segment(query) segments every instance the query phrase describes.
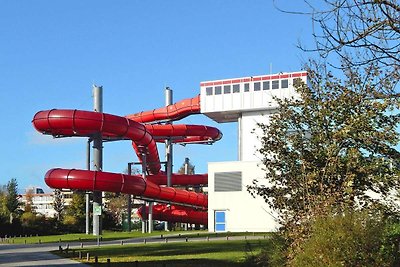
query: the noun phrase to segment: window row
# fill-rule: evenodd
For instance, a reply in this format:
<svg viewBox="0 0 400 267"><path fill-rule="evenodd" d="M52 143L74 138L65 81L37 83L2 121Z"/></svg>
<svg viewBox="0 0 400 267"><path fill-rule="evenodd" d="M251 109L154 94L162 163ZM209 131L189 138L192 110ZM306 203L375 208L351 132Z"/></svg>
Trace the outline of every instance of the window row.
<svg viewBox="0 0 400 267"><path fill-rule="evenodd" d="M253 91L257 91L275 89L285 89L289 87L289 84L288 79L284 79L280 80L276 80L259 82L254 82L253 85ZM241 84L235 84L231 85L227 85L211 87L206 87L206 95L217 95L235 93L240 93L241 91ZM244 83L243 85L242 83L242 88L243 92L249 92L250 90L250 83Z"/></svg>

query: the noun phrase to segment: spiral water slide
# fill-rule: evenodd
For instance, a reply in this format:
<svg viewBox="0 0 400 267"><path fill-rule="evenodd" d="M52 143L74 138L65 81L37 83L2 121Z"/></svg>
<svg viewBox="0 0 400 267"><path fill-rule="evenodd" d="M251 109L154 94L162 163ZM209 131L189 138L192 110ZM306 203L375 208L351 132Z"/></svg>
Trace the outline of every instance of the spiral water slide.
<svg viewBox="0 0 400 267"><path fill-rule="evenodd" d="M153 219L158 220L164 220L172 222L183 222L207 225L207 196L201 193L165 186L167 180L166 175L162 170L156 143L163 142L169 138L175 143L182 143L186 144L195 143L212 143L220 139L222 135L218 128L196 125L160 124L181 119L189 115L200 113L200 96L183 100L169 106L122 117L110 114L81 110L55 109L36 112L32 122L36 130L42 133L56 137L91 137L101 135L104 140L132 140L132 145L141 163L146 154L146 167L148 175L145 179L139 175L129 175L118 173L72 169L64 169L58 168L49 170L45 176L45 183L52 188L95 191L119 192L133 195L139 198L164 203L169 203L173 205L161 204L155 205L153 209ZM195 185L207 185L207 174L190 175L172 174L172 184L180 186Z"/></svg>

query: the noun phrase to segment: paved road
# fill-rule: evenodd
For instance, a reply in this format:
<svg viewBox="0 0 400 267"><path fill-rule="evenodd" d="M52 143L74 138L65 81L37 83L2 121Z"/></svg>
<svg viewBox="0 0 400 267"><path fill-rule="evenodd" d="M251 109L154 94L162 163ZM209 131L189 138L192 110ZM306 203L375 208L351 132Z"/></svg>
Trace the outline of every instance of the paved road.
<svg viewBox="0 0 400 267"><path fill-rule="evenodd" d="M58 249L58 245L54 244L30 245L14 245L2 244L0 247L0 266L5 266L9 267L14 266L55 266L59 267L63 266L68 267L78 267L89 266L84 264L64 258L60 258L60 257L49 252L49 251Z"/></svg>
<svg viewBox="0 0 400 267"><path fill-rule="evenodd" d="M43 244L16 245L12 244L0 244L0 267L25 266L41 266L74 267L83 267L88 265L64 258L62 258L49 252L49 251L58 250L60 243L52 243L48 244ZM181 242L204 241L209 239L205 237L198 237L195 235L189 238L180 237L179 235L170 235L162 237L160 236L141 238L135 238L123 240L105 241L101 242L100 245L118 245L139 243L170 242ZM229 240L248 239L262 239L266 236L249 236L246 237L242 236L236 236L229 237ZM81 247L81 243L77 242L68 243L70 249ZM97 242L86 242L82 244L84 247L93 246L98 246ZM212 237L208 240L226 240L228 237ZM61 246L65 249L68 245L65 243L61 243Z"/></svg>

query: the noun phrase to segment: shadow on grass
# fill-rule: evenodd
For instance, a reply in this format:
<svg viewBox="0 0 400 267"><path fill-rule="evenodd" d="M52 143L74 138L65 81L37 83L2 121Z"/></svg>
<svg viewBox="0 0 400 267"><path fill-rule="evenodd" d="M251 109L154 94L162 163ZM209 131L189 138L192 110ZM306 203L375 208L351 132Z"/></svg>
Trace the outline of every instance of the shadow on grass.
<svg viewBox="0 0 400 267"><path fill-rule="evenodd" d="M147 261L143 262L135 261L129 262L101 263L97 263L97 265L93 263L88 263L93 266L114 267L125 267L129 266L134 267L185 267L189 266L198 267L214 267L212 266L221 267L231 266L234 267L244 267L249 266L245 263L234 263L230 261L218 260L196 259L186 259L182 260L174 260L152 261Z"/></svg>

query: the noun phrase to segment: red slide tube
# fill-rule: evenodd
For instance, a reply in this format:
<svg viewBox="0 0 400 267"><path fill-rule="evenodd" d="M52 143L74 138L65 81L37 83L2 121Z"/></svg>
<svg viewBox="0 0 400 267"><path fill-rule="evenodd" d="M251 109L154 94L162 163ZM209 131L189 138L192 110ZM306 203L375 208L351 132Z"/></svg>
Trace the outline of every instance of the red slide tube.
<svg viewBox="0 0 400 267"><path fill-rule="evenodd" d="M207 211L201 210L197 210L173 205L169 206L164 204L157 204L153 206L152 213L153 219L161 221L177 222L198 224L207 225L208 223L208 215ZM147 206L143 214L143 208L140 208L137 213L141 218L147 219L148 208Z"/></svg>
<svg viewBox="0 0 400 267"><path fill-rule="evenodd" d="M182 100L174 104L164 107L156 109L149 111L145 111L138 113L130 115L125 116L125 117L138 122L142 123L155 122L169 120L178 120L192 114L200 114L200 95L196 96L197 97Z"/></svg>
<svg viewBox="0 0 400 267"><path fill-rule="evenodd" d="M155 174L159 172L161 168L157 147L152 135L148 132L145 126L141 124L126 118L104 113L78 110L59 110L55 109L37 112L32 122L37 131L47 134L66 136L91 136L101 131L103 137L116 138L127 138L133 140L136 144L141 146L147 150L148 154L148 161L152 163L148 167L149 171Z"/></svg>
<svg viewBox="0 0 400 267"><path fill-rule="evenodd" d="M45 176L45 181L48 186L61 189L65 188L90 191L96 191L119 192L152 199L180 203L207 208L208 202L206 195L170 187L161 187L158 185L146 180L138 175L130 175L105 172L71 169L62 169L58 168L49 170Z"/></svg>

